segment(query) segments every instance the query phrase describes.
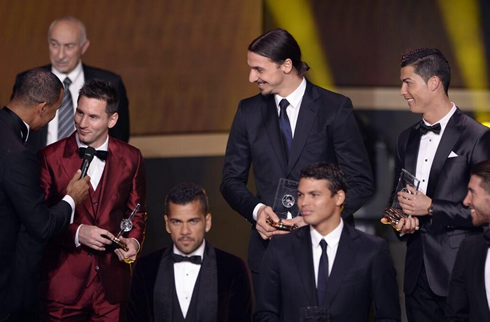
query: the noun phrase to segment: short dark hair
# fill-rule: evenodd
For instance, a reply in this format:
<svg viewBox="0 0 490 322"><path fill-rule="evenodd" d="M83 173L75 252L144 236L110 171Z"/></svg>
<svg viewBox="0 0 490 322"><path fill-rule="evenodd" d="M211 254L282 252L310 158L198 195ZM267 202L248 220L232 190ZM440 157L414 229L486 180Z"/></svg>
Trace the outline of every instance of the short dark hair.
<svg viewBox="0 0 490 322"><path fill-rule="evenodd" d="M54 104L59 100L61 91L63 89L63 85L58 78L58 77L48 70L37 68L26 73L19 81L19 82L15 87L12 99L21 101L26 104L31 105L36 105L44 102L50 106Z"/></svg>
<svg viewBox="0 0 490 322"><path fill-rule="evenodd" d="M347 194L348 185L345 176L343 172L337 164L325 162L321 162L312 164L301 170L300 174L300 178L305 179L311 178L317 180L327 180L328 184L327 184L332 196L336 194L339 190L343 190Z"/></svg>
<svg viewBox="0 0 490 322"><path fill-rule="evenodd" d="M200 186L194 183L184 182L185 183L180 183L173 187L167 194L165 200L165 206L166 214L170 216L170 203L181 205L185 205L189 203L193 202L197 200L200 202L202 214L205 216L208 212L208 200L207 195L204 189Z"/></svg>
<svg viewBox="0 0 490 322"><path fill-rule="evenodd" d="M268 58L279 65L283 64L287 58L291 59L293 65L296 69L299 75L303 76L309 69L309 67L305 62L301 61L301 51L299 45L290 33L285 30L278 28L276 28L265 33L252 41L248 48L248 50L257 54Z"/></svg>
<svg viewBox="0 0 490 322"><path fill-rule="evenodd" d="M105 110L108 115L111 115L117 112L119 103L117 91L111 83L100 79L93 79L84 84L82 88L80 89L78 101L79 101L81 96L86 96L84 97L105 101L106 103L106 110Z"/></svg>
<svg viewBox="0 0 490 322"><path fill-rule="evenodd" d="M414 71L423 78L426 83L431 77L436 76L441 80L446 94L447 96L451 78L451 73L448 61L438 48L421 48L407 51L402 55L401 63L401 67L412 66L414 67Z"/></svg>
<svg viewBox="0 0 490 322"><path fill-rule="evenodd" d="M473 166L470 172L471 175L474 175L482 179L481 183L481 187L485 190L486 193L490 193L490 160L486 160L478 163Z"/></svg>

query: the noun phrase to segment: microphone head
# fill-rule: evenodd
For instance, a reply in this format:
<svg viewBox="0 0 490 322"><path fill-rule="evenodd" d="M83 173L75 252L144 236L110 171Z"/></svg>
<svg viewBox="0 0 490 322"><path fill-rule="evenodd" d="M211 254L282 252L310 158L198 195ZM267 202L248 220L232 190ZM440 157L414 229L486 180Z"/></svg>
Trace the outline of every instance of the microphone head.
<svg viewBox="0 0 490 322"><path fill-rule="evenodd" d="M96 153L96 150L92 147L88 146L82 158L83 160L87 160L90 163L93 159Z"/></svg>

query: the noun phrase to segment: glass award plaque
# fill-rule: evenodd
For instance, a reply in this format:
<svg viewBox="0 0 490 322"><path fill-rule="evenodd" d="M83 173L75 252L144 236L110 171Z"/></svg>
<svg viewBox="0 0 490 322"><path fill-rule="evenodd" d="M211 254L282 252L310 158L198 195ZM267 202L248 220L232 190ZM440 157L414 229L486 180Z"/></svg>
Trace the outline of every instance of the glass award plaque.
<svg viewBox="0 0 490 322"><path fill-rule="evenodd" d="M406 170L402 168L398 182L396 190L396 194L401 191L412 194L416 194L419 190L420 180ZM384 210L383 217L388 221L384 224L391 224L396 230L396 225L398 225L400 219L409 217L403 212L402 208L399 203L397 195L395 195L391 206ZM408 186L412 187L415 192L413 192L406 187Z"/></svg>
<svg viewBox="0 0 490 322"><path fill-rule="evenodd" d="M291 219L299 215L299 210L297 206L297 189L299 182L283 178L281 178L278 183L275 197L273 206L273 210L279 218L279 222L275 222L268 218L267 221L268 224L277 229L284 230L292 230L298 227L295 225L289 225L282 223L282 219Z"/></svg>
<svg viewBox="0 0 490 322"><path fill-rule="evenodd" d="M297 205L297 194L298 182L289 179L281 178L279 181L277 188L273 206L273 210L280 219L291 219L299 215L299 211Z"/></svg>

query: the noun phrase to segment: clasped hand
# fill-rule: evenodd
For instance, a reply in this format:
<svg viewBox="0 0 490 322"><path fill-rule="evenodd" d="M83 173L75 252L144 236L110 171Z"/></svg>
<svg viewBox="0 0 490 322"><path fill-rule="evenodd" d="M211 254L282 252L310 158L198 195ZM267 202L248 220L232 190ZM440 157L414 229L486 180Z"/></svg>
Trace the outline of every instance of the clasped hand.
<svg viewBox="0 0 490 322"><path fill-rule="evenodd" d="M272 221L277 222L281 219L277 216L270 206L262 206L259 210L257 214L257 218L256 229L264 240L272 238L274 235L285 234L289 233L289 231L280 230L270 226L266 221L269 217ZM301 216L296 217L288 220L285 219L281 221L286 225L291 225L295 224L298 228L299 227L306 225L306 224Z"/></svg>

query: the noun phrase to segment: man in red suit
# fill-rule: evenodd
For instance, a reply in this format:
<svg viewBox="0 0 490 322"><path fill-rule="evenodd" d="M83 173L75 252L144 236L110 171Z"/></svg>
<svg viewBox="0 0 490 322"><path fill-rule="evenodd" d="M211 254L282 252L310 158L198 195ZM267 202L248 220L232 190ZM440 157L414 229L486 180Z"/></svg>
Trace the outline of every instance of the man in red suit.
<svg viewBox="0 0 490 322"><path fill-rule="evenodd" d="M41 166L41 179L48 204L54 204L62 198L63 192L61 187L65 187L72 174L81 165L80 149L89 146L96 149L97 153L89 167L88 173L91 178L91 186L89 196L84 202L76 207L75 219L66 232L57 236L48 242L42 263L40 288L42 320L99 321L124 321L130 278L130 265L124 263L134 261L144 239L146 215L145 206L146 181L144 163L139 150L108 135L108 130L115 125L118 119L117 106L117 93L113 86L103 80L93 80L86 83L81 89L74 119L76 130L72 135L41 150L38 155ZM111 250L111 241L102 236L107 236L112 239L119 232L121 221L128 216L138 203L142 205L132 219L133 228L119 239L127 245L127 252L121 249Z"/></svg>

